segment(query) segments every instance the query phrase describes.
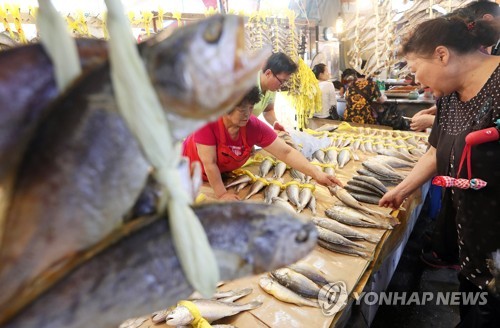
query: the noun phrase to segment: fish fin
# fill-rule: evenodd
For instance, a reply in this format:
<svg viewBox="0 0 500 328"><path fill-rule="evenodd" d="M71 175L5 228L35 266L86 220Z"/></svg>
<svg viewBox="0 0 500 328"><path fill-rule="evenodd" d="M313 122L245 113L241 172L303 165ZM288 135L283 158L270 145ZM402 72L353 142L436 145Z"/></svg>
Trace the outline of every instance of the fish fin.
<svg viewBox="0 0 500 328"><path fill-rule="evenodd" d="M380 239L379 237L371 235L366 235L364 239L369 242L374 243L378 243Z"/></svg>
<svg viewBox="0 0 500 328"><path fill-rule="evenodd" d="M244 304L241 305L242 310L252 310L257 308L261 306L263 303L259 301L254 301Z"/></svg>

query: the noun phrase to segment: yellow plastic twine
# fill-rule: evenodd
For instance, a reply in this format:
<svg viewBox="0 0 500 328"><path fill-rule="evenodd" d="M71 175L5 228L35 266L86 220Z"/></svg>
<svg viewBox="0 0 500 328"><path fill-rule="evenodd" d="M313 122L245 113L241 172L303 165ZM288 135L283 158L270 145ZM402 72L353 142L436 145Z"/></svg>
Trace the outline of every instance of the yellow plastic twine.
<svg viewBox="0 0 500 328"><path fill-rule="evenodd" d="M192 322L191 321L191 326L194 328L210 328L212 327L205 318L202 317L200 312L197 306L193 302L187 301L180 301L179 303L178 301L178 306L182 306L188 309L188 310L193 317L194 318Z"/></svg>
<svg viewBox="0 0 500 328"><path fill-rule="evenodd" d="M175 249L182 267L187 279L192 286L206 297L214 293L216 284L219 280L219 271L215 257L203 228L190 205L191 199L187 191L179 187L181 178L177 171L181 150L180 145L175 146L161 105L144 66L131 31L130 23L124 14L124 8L119 0L105 0L108 11L107 19L110 36L109 49L111 68L111 78L119 111L131 131L137 139L145 156L154 168L154 176L163 190L159 203L159 213L163 213L168 210L172 237Z"/></svg>
<svg viewBox="0 0 500 328"><path fill-rule="evenodd" d="M252 184L254 182L257 180L257 177L251 172L247 170L242 169L238 169L231 172L237 176L244 175L245 175L249 176L251 179Z"/></svg>

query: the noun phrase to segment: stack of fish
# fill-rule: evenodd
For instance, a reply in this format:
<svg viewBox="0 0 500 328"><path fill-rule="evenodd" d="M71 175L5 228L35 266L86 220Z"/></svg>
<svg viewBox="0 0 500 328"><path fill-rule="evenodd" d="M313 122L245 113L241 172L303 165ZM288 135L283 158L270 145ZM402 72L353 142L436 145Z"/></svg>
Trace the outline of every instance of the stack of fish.
<svg viewBox="0 0 500 328"><path fill-rule="evenodd" d="M390 166L384 163L373 161L368 160L362 163L363 167L362 169L357 170L357 173L361 175L375 177L385 185L395 185L401 182L406 176L397 172Z"/></svg>
<svg viewBox="0 0 500 328"><path fill-rule="evenodd" d="M318 302L318 297L321 287L330 283L323 275L323 273L313 266L300 262L285 268L279 269L274 271L268 276L262 276L259 281L259 285L263 290L277 299L284 302L302 306L319 307Z"/></svg>
<svg viewBox="0 0 500 328"><path fill-rule="evenodd" d="M353 176L353 178L347 182L347 184L344 188L358 201L377 205L380 199L387 191L387 189L381 181L374 177L360 175L358 176Z"/></svg>

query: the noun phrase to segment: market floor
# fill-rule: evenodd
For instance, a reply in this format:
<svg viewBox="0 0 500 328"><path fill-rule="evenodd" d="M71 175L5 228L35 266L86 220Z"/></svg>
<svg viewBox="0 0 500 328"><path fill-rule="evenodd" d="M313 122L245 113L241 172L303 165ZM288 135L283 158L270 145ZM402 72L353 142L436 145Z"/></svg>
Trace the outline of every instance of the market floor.
<svg viewBox="0 0 500 328"><path fill-rule="evenodd" d="M397 268L388 287L387 291L398 292L420 292L432 292L435 296L437 292L454 292L458 290L457 272L450 269L433 269L425 265L419 258L424 244L424 231L431 231L434 221L429 218L428 206L425 205L405 248ZM458 306L442 305L437 305L433 302L429 302L425 305L418 305L380 306L371 326L375 328L381 327L386 328L397 327L414 328L431 327L444 328L455 327L459 320ZM352 327L359 327L355 323Z"/></svg>

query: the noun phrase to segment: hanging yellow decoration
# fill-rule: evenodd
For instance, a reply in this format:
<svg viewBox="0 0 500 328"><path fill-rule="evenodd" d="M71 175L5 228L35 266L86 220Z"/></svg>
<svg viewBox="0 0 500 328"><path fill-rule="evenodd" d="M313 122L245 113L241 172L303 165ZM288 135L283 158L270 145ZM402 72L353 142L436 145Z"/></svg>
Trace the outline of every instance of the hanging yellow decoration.
<svg viewBox="0 0 500 328"><path fill-rule="evenodd" d="M147 12L141 12L142 16L142 20L145 27L147 37L150 37L150 26L152 22L153 17L153 13L149 11L145 11Z"/></svg>
<svg viewBox="0 0 500 328"><path fill-rule="evenodd" d="M182 24L181 17L182 19L182 13L178 11L172 13L172 17L177 20L178 27L179 26L183 25Z"/></svg>
<svg viewBox="0 0 500 328"><path fill-rule="evenodd" d="M67 24L71 33L77 36L79 36L80 35L79 26L78 22L69 15L68 14L65 18Z"/></svg>
<svg viewBox="0 0 500 328"><path fill-rule="evenodd" d="M91 37L91 35L89 31L86 19L84 13L80 10L79 9L76 13L76 19L75 19L79 26L79 30L81 31L82 35Z"/></svg>
<svg viewBox="0 0 500 328"><path fill-rule="evenodd" d="M10 25L7 19L7 8L4 8L1 4L0 6L0 18L2 21L5 31L7 31L9 34L12 40L14 40L16 39L14 34L10 27Z"/></svg>
<svg viewBox="0 0 500 328"><path fill-rule="evenodd" d="M158 30L162 30L164 26L164 14L165 14L164 10L160 7L158 9L158 19L157 28Z"/></svg>
<svg viewBox="0 0 500 328"><path fill-rule="evenodd" d="M24 31L22 28L22 24L19 5L11 5L9 10L14 19L14 24L16 28L19 38L22 43L26 43L28 42L25 35Z"/></svg>

